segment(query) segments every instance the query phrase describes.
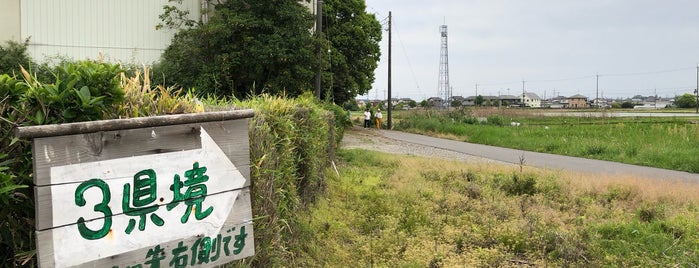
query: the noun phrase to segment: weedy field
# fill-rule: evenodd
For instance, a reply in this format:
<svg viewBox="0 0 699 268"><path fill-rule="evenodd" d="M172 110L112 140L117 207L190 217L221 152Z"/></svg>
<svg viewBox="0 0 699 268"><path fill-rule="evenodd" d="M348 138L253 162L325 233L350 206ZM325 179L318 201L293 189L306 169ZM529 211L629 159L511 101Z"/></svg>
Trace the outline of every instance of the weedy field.
<svg viewBox="0 0 699 268"><path fill-rule="evenodd" d="M698 118L656 117L620 117L598 116L591 112L589 116L546 116L537 110L474 109L452 111L416 111L397 113L394 125L396 130L439 136L468 142L540 152L604 160L690 172L699 174L699 161L695 161L699 155L699 122ZM512 126L513 121L517 127Z"/></svg>
<svg viewBox="0 0 699 268"><path fill-rule="evenodd" d="M493 164L475 164L439 159L387 154L359 149L339 150L338 173L328 176L327 191L301 216L296 249L295 263L311 267L327 266L364 267L444 267L571 266L598 267L602 266L695 267L699 265L699 184L664 181L660 182L630 177L597 177L541 170L523 166L504 166Z"/></svg>

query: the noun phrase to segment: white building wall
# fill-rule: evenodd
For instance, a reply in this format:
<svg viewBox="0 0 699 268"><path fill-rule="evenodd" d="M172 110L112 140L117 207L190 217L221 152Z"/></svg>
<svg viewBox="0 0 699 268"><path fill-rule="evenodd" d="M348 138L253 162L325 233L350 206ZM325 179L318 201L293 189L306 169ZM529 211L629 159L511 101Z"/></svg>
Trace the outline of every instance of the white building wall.
<svg viewBox="0 0 699 268"><path fill-rule="evenodd" d="M163 6L172 4L165 0L21 0L21 39L30 38L28 52L36 61L44 61L58 56L73 59L97 59L101 53L105 60L112 62L147 64L157 61L164 50L170 42L175 31L166 29L156 30L156 25L161 22L158 17L163 11ZM185 0L182 7L190 10L190 16L198 20L200 13L200 0Z"/></svg>
<svg viewBox="0 0 699 268"><path fill-rule="evenodd" d="M4 46L6 41L21 42L20 19L20 0L0 0L0 45Z"/></svg>

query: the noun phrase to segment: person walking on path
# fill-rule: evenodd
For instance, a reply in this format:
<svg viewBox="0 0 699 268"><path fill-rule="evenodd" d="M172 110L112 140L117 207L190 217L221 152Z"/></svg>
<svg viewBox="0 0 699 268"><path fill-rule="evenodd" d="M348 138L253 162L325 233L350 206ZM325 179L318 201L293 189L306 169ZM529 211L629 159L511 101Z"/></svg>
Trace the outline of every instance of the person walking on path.
<svg viewBox="0 0 699 268"><path fill-rule="evenodd" d="M382 128L381 127L382 114L380 109L377 109L377 110L374 116L375 116L376 124L376 128L378 129Z"/></svg>
<svg viewBox="0 0 699 268"><path fill-rule="evenodd" d="M369 110L370 109L365 109L364 114L364 128L368 128L370 127L371 113Z"/></svg>

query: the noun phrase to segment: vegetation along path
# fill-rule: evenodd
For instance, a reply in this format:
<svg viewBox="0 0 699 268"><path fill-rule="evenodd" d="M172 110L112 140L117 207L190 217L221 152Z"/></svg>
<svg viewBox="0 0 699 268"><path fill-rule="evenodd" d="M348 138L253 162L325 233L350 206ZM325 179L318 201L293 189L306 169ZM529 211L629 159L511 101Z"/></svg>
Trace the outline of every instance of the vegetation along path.
<svg viewBox="0 0 699 268"><path fill-rule="evenodd" d="M470 143L396 131L371 129L364 129L356 126L354 129L346 132L343 141L343 146L349 148L361 148L382 151L392 153L398 153L440 157L473 161L498 162L518 165L522 164L535 167L553 169L592 174L609 175L622 175L655 179L667 179L699 182L699 174L662 169L605 161L511 149Z"/></svg>

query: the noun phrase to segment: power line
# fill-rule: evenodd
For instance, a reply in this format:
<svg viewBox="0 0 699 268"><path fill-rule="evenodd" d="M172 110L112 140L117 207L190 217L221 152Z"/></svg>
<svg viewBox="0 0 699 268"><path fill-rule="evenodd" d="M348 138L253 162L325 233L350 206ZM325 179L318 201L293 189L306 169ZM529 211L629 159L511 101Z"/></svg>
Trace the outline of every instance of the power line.
<svg viewBox="0 0 699 268"><path fill-rule="evenodd" d="M681 71L693 69L695 69L695 67L685 67L687 68L682 68L667 70L654 71L642 72L631 73L611 74L600 74L600 76L612 76L610 77L617 76L628 76L643 75L647 75L665 73Z"/></svg>
<svg viewBox="0 0 699 268"><path fill-rule="evenodd" d="M395 32L399 42L401 45L402 50L408 64L409 69L412 75L419 94L423 95L422 94L422 92L418 82L417 78L413 69L412 66L411 62L401 38L398 29L397 25L394 18L394 20L392 20L392 25L393 29Z"/></svg>

